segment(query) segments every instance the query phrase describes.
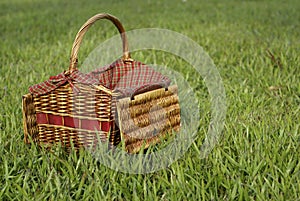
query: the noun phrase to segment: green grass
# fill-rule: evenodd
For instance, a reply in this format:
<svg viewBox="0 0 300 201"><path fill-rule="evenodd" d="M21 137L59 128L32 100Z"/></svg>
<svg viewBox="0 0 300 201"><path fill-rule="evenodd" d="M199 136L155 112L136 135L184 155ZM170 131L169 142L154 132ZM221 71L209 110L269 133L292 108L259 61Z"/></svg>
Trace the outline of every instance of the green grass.
<svg viewBox="0 0 300 201"><path fill-rule="evenodd" d="M298 0L270 0L186 1L107 1L101 3L93 0L65 2L57 0L52 1L24 0L5 0L0 2L0 120L0 200L188 200L299 200L300 194L300 65L300 34L300 4ZM206 50L214 61L223 80L227 96L228 111L222 140L206 159L199 159L199 148L203 142L209 122L209 97L201 78L195 77L192 70L186 67L184 62L178 61L167 54L158 52L156 56L158 62L174 63L174 68L180 72L194 89L200 103L201 115L199 137L184 156L167 168L150 174L133 175L114 171L100 164L89 153L82 151L78 154L66 154L58 147L51 153L23 143L21 96L26 93L29 86L45 80L51 75L58 74L67 68L71 46L75 35L86 19L99 12L107 12L117 16L128 30L139 28L165 28L182 33L194 40ZM101 42L116 34L115 28L108 22L100 22L88 32L83 42L79 57L83 58ZM154 57L146 53L136 55L137 59L150 61Z"/></svg>

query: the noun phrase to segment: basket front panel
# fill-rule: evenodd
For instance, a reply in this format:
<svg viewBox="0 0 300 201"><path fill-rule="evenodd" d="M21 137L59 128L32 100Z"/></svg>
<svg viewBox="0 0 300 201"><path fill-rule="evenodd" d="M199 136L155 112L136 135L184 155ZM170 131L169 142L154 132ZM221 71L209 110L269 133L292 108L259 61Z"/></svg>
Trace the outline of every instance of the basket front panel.
<svg viewBox="0 0 300 201"><path fill-rule="evenodd" d="M34 117L35 115L38 130L37 141L44 144L51 144L60 142L67 146L70 146L72 141L75 147L79 147L83 145L88 145L97 144L98 141L106 141L110 133L116 133L113 128L112 105L111 107L112 99L111 94L93 87L94 86L81 84L77 83L75 86L79 89L79 93L75 93L69 84L63 85L47 94L40 95L33 98L33 103L35 111Z"/></svg>

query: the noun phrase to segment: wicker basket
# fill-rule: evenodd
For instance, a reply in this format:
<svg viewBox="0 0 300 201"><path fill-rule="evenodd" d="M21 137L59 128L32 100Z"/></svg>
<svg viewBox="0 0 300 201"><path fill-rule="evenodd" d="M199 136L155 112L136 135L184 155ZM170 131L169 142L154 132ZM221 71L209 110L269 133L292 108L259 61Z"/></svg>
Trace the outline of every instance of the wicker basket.
<svg viewBox="0 0 300 201"><path fill-rule="evenodd" d="M138 152L142 147L146 148L151 144L157 143L164 134L173 130L178 131L180 126L180 111L176 86L160 88L155 85L144 85L128 98L113 87L109 87L102 83L100 78L91 74L84 74L78 71L77 66L77 57L79 48L84 35L91 25L100 19L107 19L113 22L118 29L123 43L123 56L119 61L126 67L134 66L137 63L131 59L128 50L128 45L123 26L117 18L108 14L97 14L88 20L80 29L76 36L71 52L70 65L68 70L56 76L51 77L46 82L30 87L30 93L23 96L22 102L24 133L24 139L27 144L31 141L50 146L56 143L61 143L68 148L73 147L77 149L83 146L96 146L100 141L104 142L108 142L109 147L113 147L119 144L122 138L124 140L127 152ZM159 105L158 109L154 109L155 105ZM151 115L147 114L151 111Z"/></svg>

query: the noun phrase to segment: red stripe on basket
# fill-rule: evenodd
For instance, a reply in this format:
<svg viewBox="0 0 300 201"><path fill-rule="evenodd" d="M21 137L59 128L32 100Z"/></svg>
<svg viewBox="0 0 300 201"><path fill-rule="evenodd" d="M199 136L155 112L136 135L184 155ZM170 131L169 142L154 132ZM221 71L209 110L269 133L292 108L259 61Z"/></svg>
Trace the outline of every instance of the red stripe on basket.
<svg viewBox="0 0 300 201"><path fill-rule="evenodd" d="M48 114L48 120L50 125L56 125L61 126L65 125L63 123L63 117L51 114Z"/></svg>
<svg viewBox="0 0 300 201"><path fill-rule="evenodd" d="M100 126L99 121L95 120L90 120L82 119L81 122L81 128L87 130L100 130Z"/></svg>
<svg viewBox="0 0 300 201"><path fill-rule="evenodd" d="M37 113L36 116L38 125L39 124L47 124L48 123L47 116L45 114L41 113Z"/></svg>
<svg viewBox="0 0 300 201"><path fill-rule="evenodd" d="M109 132L108 131L110 130L111 124L110 122L101 122L101 130Z"/></svg>
<svg viewBox="0 0 300 201"><path fill-rule="evenodd" d="M60 126L64 126L72 128L76 128L94 131L96 130L101 131L99 130L108 132L110 130L111 124L110 122L102 122L97 120L83 119L76 118L72 117L55 115L51 114L43 113L37 113L36 116L38 125L39 124L46 124Z"/></svg>
<svg viewBox="0 0 300 201"><path fill-rule="evenodd" d="M64 116L64 125L67 127L75 128L77 124L78 127L79 123L78 119L73 119L75 118L66 116L65 118Z"/></svg>

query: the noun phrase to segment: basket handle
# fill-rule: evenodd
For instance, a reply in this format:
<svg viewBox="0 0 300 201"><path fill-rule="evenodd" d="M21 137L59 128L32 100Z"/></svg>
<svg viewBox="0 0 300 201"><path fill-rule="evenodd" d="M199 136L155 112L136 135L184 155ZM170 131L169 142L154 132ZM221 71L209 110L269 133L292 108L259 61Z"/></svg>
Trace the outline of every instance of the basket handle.
<svg viewBox="0 0 300 201"><path fill-rule="evenodd" d="M70 61L69 71L73 71L77 69L76 68L78 61L78 53L80 46L80 45L85 34L91 25L92 25L98 20L103 19L107 19L111 21L117 28L121 36L123 48L123 58L122 58L124 62L131 61L133 61L132 60L129 53L128 46L128 42L125 34L125 30L121 23L116 17L106 13L101 13L92 17L84 23L78 32L73 43L71 54Z"/></svg>

